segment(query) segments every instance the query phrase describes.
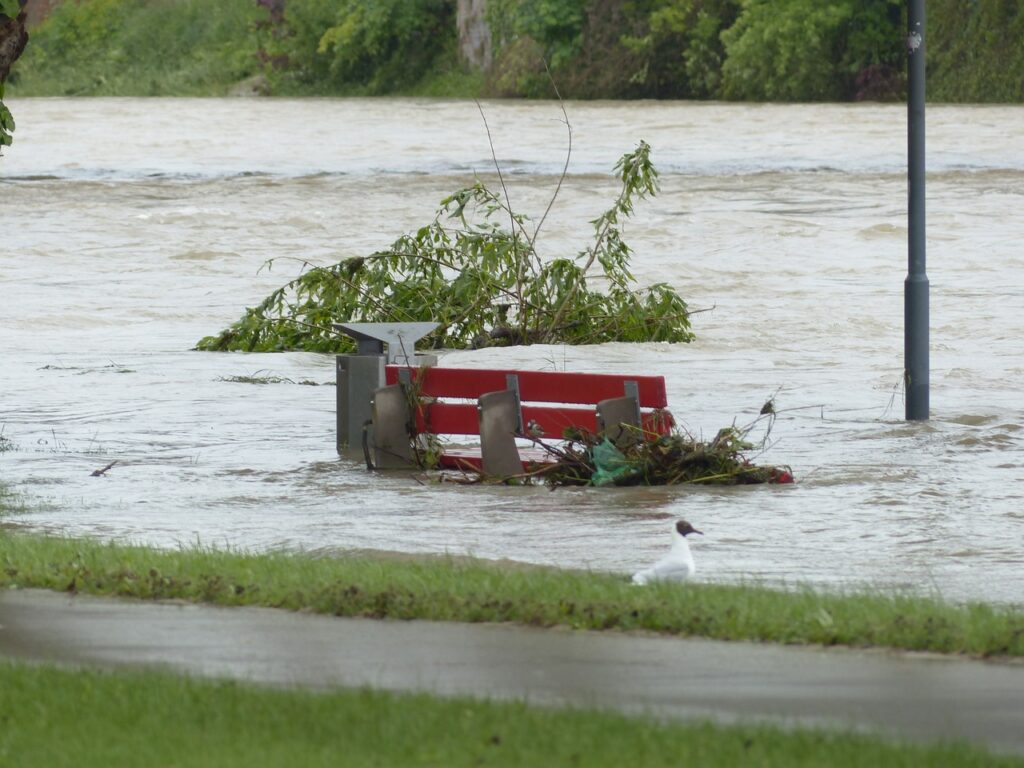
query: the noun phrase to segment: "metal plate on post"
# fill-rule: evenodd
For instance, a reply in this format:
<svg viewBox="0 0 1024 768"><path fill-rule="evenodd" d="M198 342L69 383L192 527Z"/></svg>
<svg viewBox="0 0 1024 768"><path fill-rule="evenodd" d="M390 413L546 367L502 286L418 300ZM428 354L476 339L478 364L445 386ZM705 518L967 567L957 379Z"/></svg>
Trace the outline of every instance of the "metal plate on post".
<svg viewBox="0 0 1024 768"><path fill-rule="evenodd" d="M362 355L364 349L371 353L377 352L385 344L388 364L396 363L411 364L415 357L415 345L417 341L437 328L440 323L432 322L395 322L393 323L337 323L332 326L355 339Z"/></svg>
<svg viewBox="0 0 1024 768"><path fill-rule="evenodd" d="M481 395L478 401L479 430L481 442L482 469L486 476L507 477L522 474L523 467L515 441L516 428L520 418L518 393L510 389Z"/></svg>
<svg viewBox="0 0 1024 768"><path fill-rule="evenodd" d="M602 400L596 405L597 415L597 421L599 432L603 434L618 447L624 447L637 442L640 438L639 429L640 425L639 408L636 397L626 396L625 397Z"/></svg>
<svg viewBox="0 0 1024 768"><path fill-rule="evenodd" d="M376 390L374 394L372 407L373 419L372 447L374 454L374 464L376 469L397 469L410 467L413 463L408 426L409 418L408 402L403 386L397 384Z"/></svg>

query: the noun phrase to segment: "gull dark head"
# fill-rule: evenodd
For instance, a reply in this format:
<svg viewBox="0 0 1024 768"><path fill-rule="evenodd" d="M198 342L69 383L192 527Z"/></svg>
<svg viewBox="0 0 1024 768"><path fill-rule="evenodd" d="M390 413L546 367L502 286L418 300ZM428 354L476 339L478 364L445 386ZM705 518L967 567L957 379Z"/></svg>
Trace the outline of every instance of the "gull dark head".
<svg viewBox="0 0 1024 768"><path fill-rule="evenodd" d="M680 535L684 537L688 534L694 533L703 535L702 532L696 529L686 520L679 520L676 524L676 530Z"/></svg>

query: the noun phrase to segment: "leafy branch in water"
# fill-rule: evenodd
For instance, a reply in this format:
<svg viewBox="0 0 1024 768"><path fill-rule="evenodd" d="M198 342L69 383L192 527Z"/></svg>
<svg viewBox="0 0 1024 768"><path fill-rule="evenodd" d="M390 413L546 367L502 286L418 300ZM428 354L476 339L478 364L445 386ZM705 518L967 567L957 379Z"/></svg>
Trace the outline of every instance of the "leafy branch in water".
<svg viewBox="0 0 1024 768"><path fill-rule="evenodd" d="M511 210L511 205L479 182L442 200L432 223L400 238L388 249L363 257L349 258L331 266L311 268L276 291L217 336L204 337L196 347L203 350L346 352L353 343L332 330L331 323L357 321L367 322L434 321L441 325L426 342L436 348L458 348L537 343L592 344L613 341L691 342L688 304L664 282L640 290L629 268L631 251L622 238L621 222L632 214L635 202L657 193L657 173L650 160L650 146L642 141L635 150L623 156L614 169L623 186L611 208L594 221L594 240L575 259L563 257L543 261L536 250L536 237L526 236L528 218ZM605 284L605 291L596 290L588 280Z"/></svg>

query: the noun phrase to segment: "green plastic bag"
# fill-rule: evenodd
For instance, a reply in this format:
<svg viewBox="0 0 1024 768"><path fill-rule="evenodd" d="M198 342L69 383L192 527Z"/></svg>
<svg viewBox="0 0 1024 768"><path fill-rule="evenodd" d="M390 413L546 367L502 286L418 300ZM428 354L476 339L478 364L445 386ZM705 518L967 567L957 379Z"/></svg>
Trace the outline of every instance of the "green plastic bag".
<svg viewBox="0 0 1024 768"><path fill-rule="evenodd" d="M636 470L628 461L624 455L609 439L605 438L602 442L594 447L591 451L591 457L595 470L590 480L590 484L594 486L601 486L612 485L633 475Z"/></svg>

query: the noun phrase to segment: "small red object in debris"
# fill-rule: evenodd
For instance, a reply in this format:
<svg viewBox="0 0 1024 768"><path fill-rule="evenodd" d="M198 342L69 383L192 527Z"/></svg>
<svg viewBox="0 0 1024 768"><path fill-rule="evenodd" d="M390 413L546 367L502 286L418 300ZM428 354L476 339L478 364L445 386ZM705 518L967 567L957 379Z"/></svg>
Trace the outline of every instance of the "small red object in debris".
<svg viewBox="0 0 1024 768"><path fill-rule="evenodd" d="M786 470L776 470L776 471L770 482L777 484L791 484L795 482L793 474Z"/></svg>

